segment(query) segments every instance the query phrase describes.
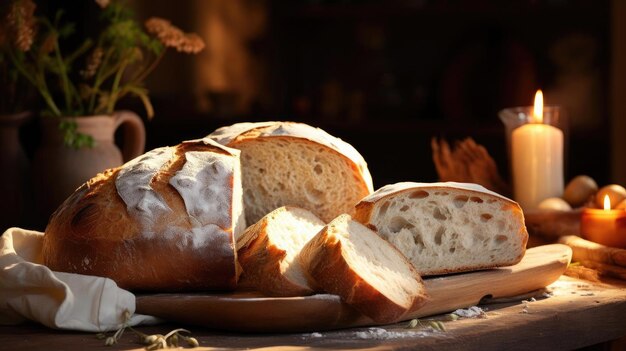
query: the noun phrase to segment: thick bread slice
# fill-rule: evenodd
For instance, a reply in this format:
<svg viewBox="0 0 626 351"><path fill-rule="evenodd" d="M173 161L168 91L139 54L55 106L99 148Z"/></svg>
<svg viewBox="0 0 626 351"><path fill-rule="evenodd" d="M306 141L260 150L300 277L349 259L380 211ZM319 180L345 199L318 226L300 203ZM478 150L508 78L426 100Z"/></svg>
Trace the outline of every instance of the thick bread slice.
<svg viewBox="0 0 626 351"><path fill-rule="evenodd" d="M391 323L399 320L406 312L416 310L426 301L426 293L422 280L414 268L400 252L370 229L355 221L345 214L336 218L329 224L303 248L299 257L314 284L327 292L338 295L346 302L362 313L378 323Z"/></svg>
<svg viewBox="0 0 626 351"><path fill-rule="evenodd" d="M176 146L155 149L119 167L99 174L81 186L52 215L43 240L43 262L53 270L112 278L120 287L132 290L164 291L233 289L236 285L239 269L236 262L235 239L245 228L240 172L239 151L225 147L209 139L184 142Z"/></svg>
<svg viewBox="0 0 626 351"><path fill-rule="evenodd" d="M528 237L522 211L519 205L513 201L476 184L447 182L443 183L418 183L406 182L385 186L361 201L356 207L355 219L377 230L380 235L394 245L410 260L421 275L433 275L490 268L516 264L523 258Z"/></svg>
<svg viewBox="0 0 626 351"><path fill-rule="evenodd" d="M302 123L286 122L264 122L262 123L241 123L219 129L207 136L222 144L241 150L244 196L247 223L255 223L266 214L281 206L290 205L308 209L327 222L342 213L353 213L355 204L362 198L373 191L371 175L363 158L352 146L320 129Z"/></svg>
<svg viewBox="0 0 626 351"><path fill-rule="evenodd" d="M314 290L309 285L301 265L297 257L303 246L323 228L325 223L311 212L300 208L288 206L279 208L266 215L258 222L247 229L238 241L238 258L243 270L243 276L255 287L260 291L269 296L300 296L313 294Z"/></svg>

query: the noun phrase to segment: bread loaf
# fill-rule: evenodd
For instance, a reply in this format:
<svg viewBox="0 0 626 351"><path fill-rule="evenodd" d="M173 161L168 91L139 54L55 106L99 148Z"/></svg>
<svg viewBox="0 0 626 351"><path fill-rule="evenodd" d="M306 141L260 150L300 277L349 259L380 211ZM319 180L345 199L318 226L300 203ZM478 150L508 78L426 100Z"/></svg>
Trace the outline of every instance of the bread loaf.
<svg viewBox="0 0 626 351"><path fill-rule="evenodd" d="M523 257L528 237L521 208L517 203L500 195L475 184L447 182L443 183L415 183L407 182L384 186L361 201L356 207L355 219L378 231L380 235L394 245L410 260L421 275L431 275L474 270L517 264Z"/></svg>
<svg viewBox="0 0 626 351"><path fill-rule="evenodd" d="M155 149L119 167L99 174L76 190L51 217L43 241L43 262L53 270L108 277L116 281L120 287L132 290L171 291L187 290L230 289L235 287L238 275L236 260L235 239L245 228L240 172L239 151L225 147L209 139L184 142L176 146Z"/></svg>
<svg viewBox="0 0 626 351"><path fill-rule="evenodd" d="M243 270L243 275L247 281L260 291L269 296L300 296L313 294L314 290L307 281L305 274L297 257L304 245L324 227L325 223L310 211L295 207L287 206L278 208L265 216L258 222L247 229L241 236L238 242L238 258Z"/></svg>
<svg viewBox="0 0 626 351"><path fill-rule="evenodd" d="M332 136L320 129L299 123L287 122L264 122L262 123L241 123L219 129L208 136L221 144L241 150L245 212L248 223L255 223L268 213L277 208L286 205L296 206L310 210L327 223L341 213L353 213L355 204L362 198L373 191L371 177L364 159L352 146L338 138Z"/></svg>
<svg viewBox="0 0 626 351"><path fill-rule="evenodd" d="M365 226L351 219L349 215L341 215L331 222L304 247L299 256L301 262L314 284L327 292L338 295L346 302L362 313L378 323L390 323L400 320L403 315L420 307L426 300L426 293L421 279L415 269L399 251Z"/></svg>

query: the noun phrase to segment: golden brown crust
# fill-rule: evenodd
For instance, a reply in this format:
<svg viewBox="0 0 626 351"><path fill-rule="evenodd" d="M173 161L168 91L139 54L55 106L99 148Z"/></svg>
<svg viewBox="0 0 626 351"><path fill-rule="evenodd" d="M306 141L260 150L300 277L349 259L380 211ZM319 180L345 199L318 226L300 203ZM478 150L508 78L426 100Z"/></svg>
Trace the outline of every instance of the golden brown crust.
<svg viewBox="0 0 626 351"><path fill-rule="evenodd" d="M254 287L268 296L283 296L281 297L310 295L314 292L312 289L295 283L286 278L283 273L281 267L281 263L286 255L286 251L277 247L271 241L267 233L267 225L268 217L263 217L260 221L248 228L240 238L237 245L238 249L238 260L242 267L245 278ZM240 246L239 242L246 242Z"/></svg>
<svg viewBox="0 0 626 351"><path fill-rule="evenodd" d="M237 280L237 273L232 228L226 228L214 237L209 246L193 247L189 241L184 242L178 239L193 227L181 196L168 181L185 163L185 152L194 150L224 153L219 148L199 143L178 144L175 155L152 180L151 187L160 194L171 210L154 219L153 235L146 235L137 219L128 212L126 205L117 192L115 180L122 167L108 170L91 179L68 198L51 217L45 232L43 247L44 263L53 270L107 277L111 278L122 288L139 291L221 290L234 288ZM221 247L228 247L232 249L230 254Z"/></svg>
<svg viewBox="0 0 626 351"><path fill-rule="evenodd" d="M370 202L371 201L361 201L356 204L353 219L367 226L371 229L375 231L377 230L374 225L369 223L371 218L373 209L374 209L375 203L374 201Z"/></svg>
<svg viewBox="0 0 626 351"><path fill-rule="evenodd" d="M299 257L303 266L316 284L326 291L340 296L342 300L373 320L377 323L391 323L399 321L403 315L422 306L426 299L424 294L415 297L413 303L409 308L398 305L381 293L358 274L349 264L343 254L341 241L330 233L327 226L304 247ZM413 268L414 275L411 279L422 280Z"/></svg>

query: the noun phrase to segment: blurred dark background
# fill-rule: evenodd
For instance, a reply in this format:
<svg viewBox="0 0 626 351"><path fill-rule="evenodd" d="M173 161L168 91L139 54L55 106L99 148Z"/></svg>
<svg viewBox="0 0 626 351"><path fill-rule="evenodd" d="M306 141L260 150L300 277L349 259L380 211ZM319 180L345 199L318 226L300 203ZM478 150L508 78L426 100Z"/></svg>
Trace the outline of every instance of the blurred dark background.
<svg viewBox="0 0 626 351"><path fill-rule="evenodd" d="M142 16L156 15L169 18L186 30L196 31L207 40L207 49L198 57L170 54L149 82L156 107L156 118L147 124L149 147L178 143L182 139L199 137L220 126L246 120L295 120L321 127L351 143L363 154L370 166L376 187L399 181L435 181L436 174L431 156L430 137L437 136L454 140L470 136L485 146L496 160L503 174L508 172L503 126L496 115L501 108L531 104L537 88L544 89L546 104L565 106L570 120L570 152L567 177L582 173L592 175L601 185L610 182L609 85L611 50L611 1L558 0L488 1L436 1L420 0L388 1L292 1L202 0L155 4L149 1L138 2L137 12Z"/></svg>
<svg viewBox="0 0 626 351"><path fill-rule="evenodd" d="M612 105L615 87L612 75L623 65L615 63L616 21L615 7L624 7L621 0L447 0L335 1L207 0L156 1L136 0L130 2L141 20L156 16L167 18L184 30L200 34L207 43L206 49L196 57L169 52L147 83L155 108L155 119L146 122L148 149L206 135L218 127L242 121L281 120L301 121L322 128L354 145L364 156L370 167L376 187L399 181L435 181L437 177L431 156L430 141L431 137L444 137L451 141L471 137L488 148L504 176L508 176L504 129L497 112L504 107L531 105L536 89L543 88L546 104L564 106L570 121L567 179L582 173L591 175L601 184L618 181L620 171L612 168L611 156L619 155L621 138L612 134L618 119ZM69 16L76 19L83 30L89 30L99 9L88 1L81 5L72 2ZM144 114L140 101L125 100L118 106Z"/></svg>

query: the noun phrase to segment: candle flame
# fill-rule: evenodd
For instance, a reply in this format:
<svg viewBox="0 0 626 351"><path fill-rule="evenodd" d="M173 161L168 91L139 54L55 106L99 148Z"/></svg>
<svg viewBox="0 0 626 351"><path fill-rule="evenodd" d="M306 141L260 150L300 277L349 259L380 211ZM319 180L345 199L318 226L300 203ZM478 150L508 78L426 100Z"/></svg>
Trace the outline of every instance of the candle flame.
<svg viewBox="0 0 626 351"><path fill-rule="evenodd" d="M541 90L538 90L535 95L534 106L534 112L533 114L535 123L543 123L543 109L544 103L543 94Z"/></svg>
<svg viewBox="0 0 626 351"><path fill-rule="evenodd" d="M604 210L608 210L607 211L611 209L611 202L609 197L607 193L604 198Z"/></svg>

